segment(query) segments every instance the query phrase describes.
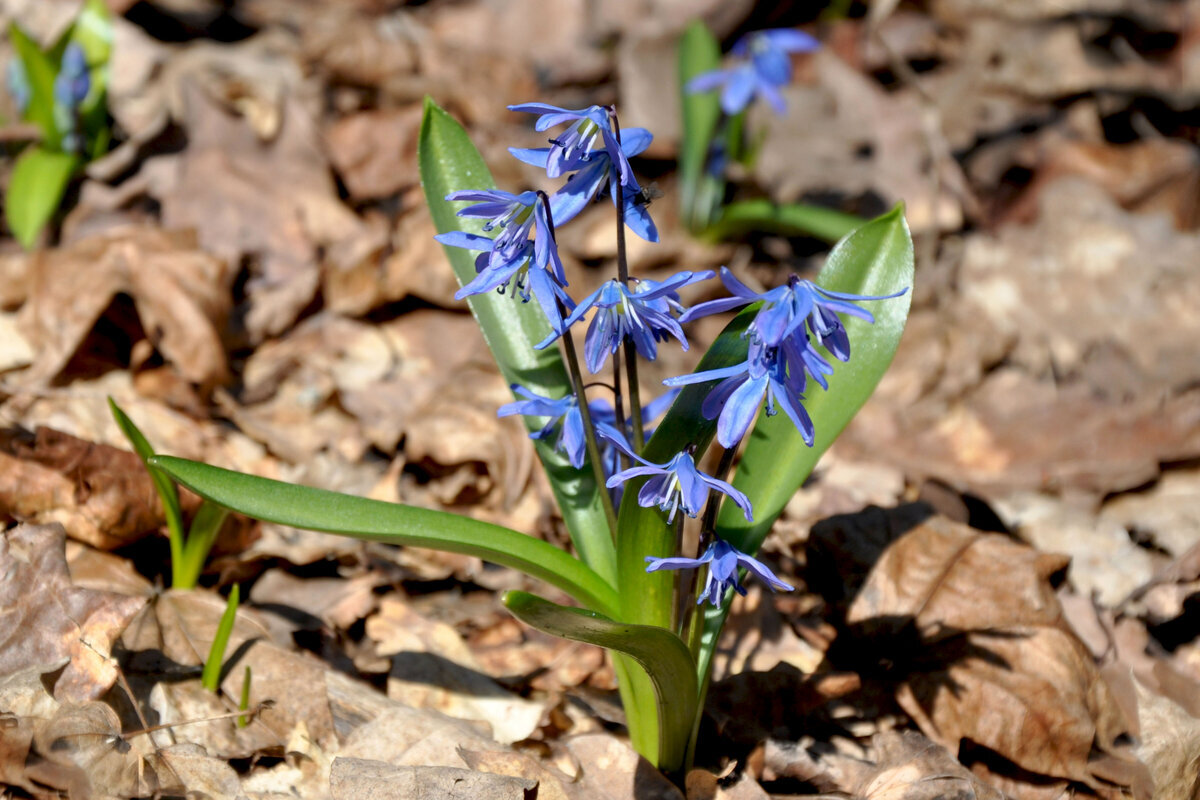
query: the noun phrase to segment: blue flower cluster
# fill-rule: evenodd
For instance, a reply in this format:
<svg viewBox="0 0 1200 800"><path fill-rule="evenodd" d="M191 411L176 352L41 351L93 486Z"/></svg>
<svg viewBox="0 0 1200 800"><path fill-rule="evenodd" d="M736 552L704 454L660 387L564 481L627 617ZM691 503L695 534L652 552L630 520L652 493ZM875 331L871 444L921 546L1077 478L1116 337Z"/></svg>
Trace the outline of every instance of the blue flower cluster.
<svg viewBox="0 0 1200 800"><path fill-rule="evenodd" d="M77 42L70 42L63 51L58 72L53 83L53 116L55 126L62 137L63 150L76 153L83 146L79 129L79 108L91 91L91 77L85 52ZM6 77L7 88L19 113L23 116L32 99L32 87L23 62L18 58L14 58L7 64Z"/></svg>
<svg viewBox="0 0 1200 800"><path fill-rule="evenodd" d="M685 92L694 93L721 89L720 104L725 114L732 116L741 112L757 97L762 96L781 115L785 110L785 104L779 89L791 81L792 70L789 54L815 51L819 46L818 41L809 35L792 29L774 29L748 33L736 42L731 52L740 61L732 67L705 72L691 79L685 87Z"/></svg>
<svg viewBox="0 0 1200 800"><path fill-rule="evenodd" d="M843 362L850 358L850 343L840 315L847 314L873 323L872 315L854 303L887 298L831 292L793 275L787 284L762 293L753 292L722 266L720 278L732 296L684 308L677 290L715 276L712 271L681 271L664 280L610 280L577 304L570 298L554 232L607 190L615 205L623 202L625 225L651 242L659 238L628 160L647 148L652 134L640 128L619 129L611 109L594 106L576 111L531 102L509 109L538 114L537 131L568 125L546 148L509 150L522 162L544 168L549 177L568 176L566 183L552 195L529 191L517 194L491 189L454 192L446 199L472 203L457 215L487 220L482 229L493 237L455 231L436 236L442 244L476 251L476 277L455 293L458 299L495 290L537 301L553 331L535 347L547 348L591 312L583 353L588 370L595 375L627 341L643 359L656 360L658 343L672 338L688 349L682 323L760 301L761 306L747 330L747 359L741 364L665 380L672 391L640 410L647 421L663 413L681 386L716 381L700 409L708 419L717 419L717 439L724 448L736 448L764 404L769 416L782 408L808 445L814 443L814 426L802 402L810 379L825 389L833 369L825 354ZM587 403L606 483L618 505L623 484L634 478L647 478L636 493L639 506L660 508L672 523L680 512L697 518L715 490L737 505L748 521L754 518L749 498L726 481L698 470L692 445L662 464L648 461L631 445L611 405L597 399ZM498 409L499 416L524 415L546 420L530 438L549 439L576 469L585 466L588 436L581 407L582 389L563 398L546 397L514 384L517 400ZM751 57L749 71L722 70L727 95L737 98L770 93L791 74L786 53L816 45L801 33L769 31L738 43ZM744 594L737 571L745 567L773 588L792 589L753 558L716 537L699 558L647 558L648 571L709 567L701 599L719 605L730 588Z"/></svg>

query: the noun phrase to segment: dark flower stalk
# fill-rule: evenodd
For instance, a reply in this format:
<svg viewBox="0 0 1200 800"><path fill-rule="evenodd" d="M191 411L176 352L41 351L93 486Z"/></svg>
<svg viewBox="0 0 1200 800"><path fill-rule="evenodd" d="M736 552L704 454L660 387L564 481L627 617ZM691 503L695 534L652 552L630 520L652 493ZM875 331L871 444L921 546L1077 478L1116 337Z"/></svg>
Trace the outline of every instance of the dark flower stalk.
<svg viewBox="0 0 1200 800"><path fill-rule="evenodd" d="M641 414L640 387L638 379L636 346L631 339L626 338L623 347L630 405L630 419L632 427L632 445L635 453L641 453L645 443L644 424ZM617 258L618 280L628 289L630 280L628 266L625 232L625 187L623 181L617 181L615 188L616 223L617 227ZM614 136L619 148L621 140L621 131L615 108L609 106L608 113ZM622 399L618 391L614 402L620 418L622 414ZM619 376L616 372L620 366L614 359L614 385L619 388L620 384Z"/></svg>

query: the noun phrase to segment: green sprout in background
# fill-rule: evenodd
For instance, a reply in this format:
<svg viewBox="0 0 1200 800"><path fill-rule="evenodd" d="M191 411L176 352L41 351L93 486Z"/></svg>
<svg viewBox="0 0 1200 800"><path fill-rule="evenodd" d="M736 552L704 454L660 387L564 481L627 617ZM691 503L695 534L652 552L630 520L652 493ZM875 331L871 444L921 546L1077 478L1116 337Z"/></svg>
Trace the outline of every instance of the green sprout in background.
<svg viewBox="0 0 1200 800"><path fill-rule="evenodd" d="M40 138L26 147L16 159L5 200L5 220L23 247L30 248L57 211L70 183L87 163L107 151L111 134L106 104L108 69L113 37L111 18L103 0L87 0L75 21L49 49L43 49L14 22L8 31L16 54L6 67L6 84L22 120L36 126Z"/></svg>

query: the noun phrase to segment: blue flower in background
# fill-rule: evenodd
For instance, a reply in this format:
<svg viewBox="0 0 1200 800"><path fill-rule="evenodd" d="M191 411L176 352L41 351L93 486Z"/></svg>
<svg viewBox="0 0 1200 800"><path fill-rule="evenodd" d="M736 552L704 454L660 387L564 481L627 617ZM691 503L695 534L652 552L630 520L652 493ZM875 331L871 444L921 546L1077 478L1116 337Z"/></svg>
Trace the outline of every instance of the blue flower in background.
<svg viewBox="0 0 1200 800"><path fill-rule="evenodd" d="M618 182L613 160L606 149L591 150L576 158L578 172L568 177L568 182L551 196L551 214L556 225L561 226L575 217L607 187L615 207L617 200ZM641 197L641 188L631 176L622 188L626 223L639 237L651 242L658 242L658 233ZM626 161L642 153L652 141L652 133L642 128L628 128L621 131L620 149ZM550 156L554 148L508 148L511 154L524 163L549 170Z"/></svg>
<svg viewBox="0 0 1200 800"><path fill-rule="evenodd" d="M7 88L13 100L19 114L23 115L28 107L32 94L32 90L26 70L22 61L18 58L11 58L7 64L6 71L6 80Z"/></svg>
<svg viewBox="0 0 1200 800"><path fill-rule="evenodd" d="M801 402L806 379L804 370L796 369L796 363L789 364L785 348L769 347L752 337L746 361L734 366L695 373L665 380L664 384L674 387L720 379L720 383L708 394L700 409L707 419L718 418L717 439L723 447L732 448L743 438L765 398L767 415L773 415L782 407L807 445L812 446L814 439L814 428L811 418Z"/></svg>
<svg viewBox="0 0 1200 800"><path fill-rule="evenodd" d="M731 587L744 597L746 591L738 579L738 569L744 567L769 586L773 590L791 591L795 588L781 580L767 567L756 559L738 550L723 540L717 538L699 558L674 557L668 558L646 557L647 571L692 569L708 564L708 572L704 586L698 597L697 604L706 601L718 608L722 603L727 590Z"/></svg>
<svg viewBox="0 0 1200 800"><path fill-rule="evenodd" d="M56 103L71 109L77 108L87 96L91 88L90 76L85 53L79 44L72 42L64 50L58 74L54 81L54 95Z"/></svg>
<svg viewBox="0 0 1200 800"><path fill-rule="evenodd" d="M564 330L559 303L568 310L575 307L564 289L567 282L545 205L537 193L530 191L517 195L498 190L454 191L445 198L452 201L472 201L475 205L458 211L458 216L484 218L490 220L483 226L487 232L500 227L500 232L494 239L460 231L439 234L434 238L444 245L480 251L476 261L477 277L455 292L456 300L498 289L503 292L510 282L515 282L517 294L525 301L535 297L555 331ZM530 233L536 234L533 240L529 239Z"/></svg>
<svg viewBox="0 0 1200 800"><path fill-rule="evenodd" d="M535 125L536 131L543 131L563 123L571 123L565 132L550 140L546 166L548 176L552 178L582 168L592 157L593 151L600 149L606 152L616 166L622 183L628 186L635 186L630 165L614 133L609 110L600 106L593 105L585 109L571 110L542 103L528 103L508 106L509 110L540 115Z"/></svg>
<svg viewBox="0 0 1200 800"><path fill-rule="evenodd" d="M584 345L585 362L593 374L600 372L609 354L615 353L626 338L632 339L640 356L653 361L658 353L656 343L672 336L678 340L685 351L689 347L681 326L671 314L682 310L676 290L681 287L714 276L711 270L697 273L682 271L662 282L646 280L640 281L631 289L617 280L610 280L582 301L564 322L568 328L594 307L596 312L589 326ZM540 349L547 346L561 334L556 332L535 346Z"/></svg>
<svg viewBox="0 0 1200 800"><path fill-rule="evenodd" d="M754 32L744 35L734 46L731 52L735 57L746 60L732 67L710 71L696 76L686 84L685 91L692 93L707 91L723 86L720 101L723 112L731 116L743 111L756 96L763 96L778 113L784 113L786 106L778 89L791 81L792 71L789 54L815 51L820 43L810 35L791 29L774 29Z"/></svg>
<svg viewBox="0 0 1200 800"><path fill-rule="evenodd" d="M666 464L655 464L635 454L623 441L613 443L643 466L635 466L617 473L609 478L606 485L612 488L634 477L652 476L641 488L638 495L638 504L643 507L657 506L668 514L668 522L672 521L680 507L688 516L696 517L703 508L711 488L724 493L742 509L747 521L752 520L752 508L748 498L730 484L701 472L696 467L691 453L687 450L680 452Z"/></svg>

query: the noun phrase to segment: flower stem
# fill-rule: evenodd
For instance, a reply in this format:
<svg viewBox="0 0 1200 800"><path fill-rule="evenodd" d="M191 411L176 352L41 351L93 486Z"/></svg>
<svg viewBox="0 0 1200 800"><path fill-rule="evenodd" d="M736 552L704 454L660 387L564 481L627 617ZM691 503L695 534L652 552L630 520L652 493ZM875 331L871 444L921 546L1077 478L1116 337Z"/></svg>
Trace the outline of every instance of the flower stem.
<svg viewBox="0 0 1200 800"><path fill-rule="evenodd" d="M617 517L607 486L595 427L592 420L586 393L586 387L579 364L577 352L570 329L564 326L562 338L572 385L585 433L585 446L592 468L603 510L614 544L617 538ZM537 195L545 210L551 236L557 246L556 233L548 196L544 191L538 191ZM561 299L557 299L560 316L565 310Z"/></svg>
<svg viewBox="0 0 1200 800"><path fill-rule="evenodd" d="M703 513L696 557L700 557L711 542L711 538L715 535L715 522L720 503L724 495L719 492L710 490ZM698 653L703 626L703 615L696 612L696 606L692 605L687 608L688 613L680 630L694 656ZM736 447L724 449L713 477L719 480L725 480L732 466L736 451ZM688 597L694 598L699 588L700 570L693 570L691 578L691 590Z"/></svg>
<svg viewBox="0 0 1200 800"><path fill-rule="evenodd" d="M637 357L636 348L632 341L627 339L623 342L630 408L630 418L633 430L633 438L632 445L635 452L640 454L645 444L644 426L641 413L640 392L637 370ZM627 289L630 282L626 245L624 186L618 170L616 178L617 257L618 278ZM614 135L619 147L621 142L621 134L619 122L614 108L609 107L609 115Z"/></svg>

